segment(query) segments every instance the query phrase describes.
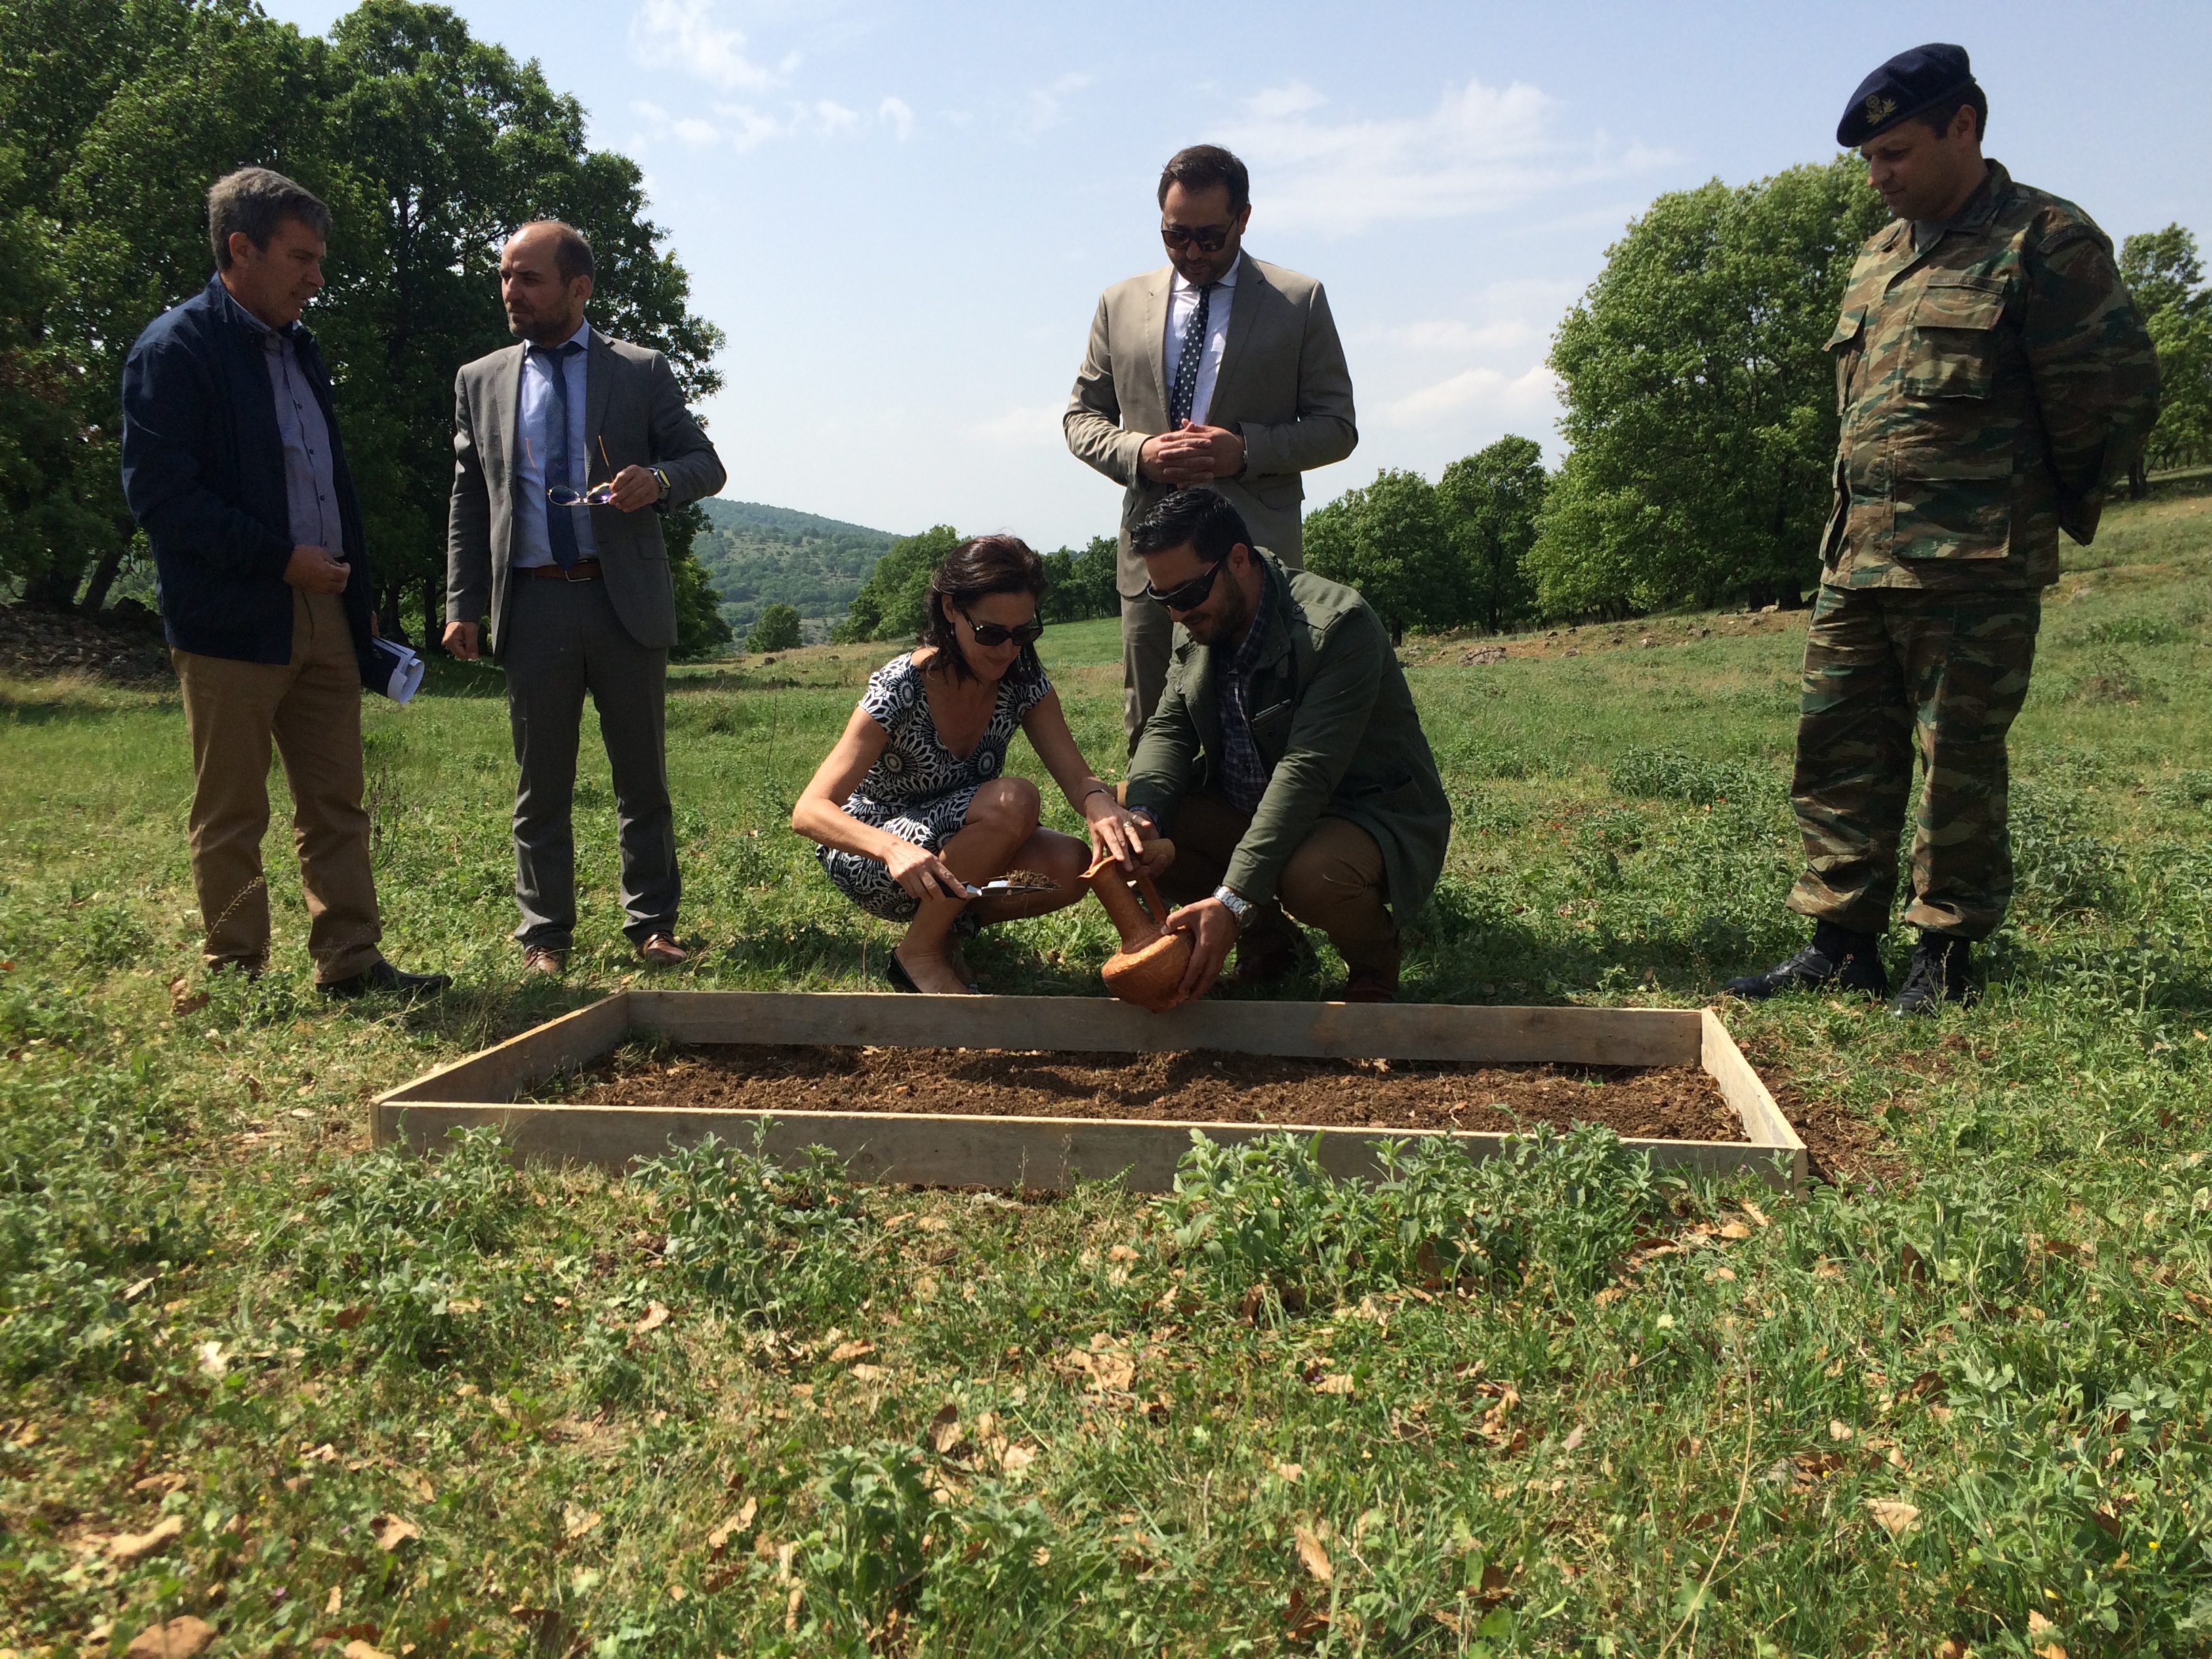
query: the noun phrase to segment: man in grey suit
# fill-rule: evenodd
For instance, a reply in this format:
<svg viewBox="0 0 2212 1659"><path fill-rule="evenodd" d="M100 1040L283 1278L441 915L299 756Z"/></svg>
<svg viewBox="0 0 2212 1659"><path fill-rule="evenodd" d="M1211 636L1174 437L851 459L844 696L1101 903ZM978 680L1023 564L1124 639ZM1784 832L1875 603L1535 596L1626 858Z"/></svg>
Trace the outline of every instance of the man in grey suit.
<svg viewBox="0 0 2212 1659"><path fill-rule="evenodd" d="M719 491L726 476L711 444L686 408L664 356L592 330L584 319L594 271L589 244L568 224L544 220L522 227L504 244L500 264L502 300L512 331L525 341L464 366L456 379L455 474L449 512L447 648L464 661L478 656L480 619L489 617L489 648L505 668L519 781L514 817L520 941L529 970L557 975L565 969L575 921L572 805L583 700L587 690L599 714L617 801L626 934L648 966L675 966L687 957L675 939L680 889L665 756L665 680L678 619L659 513Z"/></svg>
<svg viewBox="0 0 2212 1659"><path fill-rule="evenodd" d="M1258 544L1291 569L1301 568L1302 473L1348 457L1358 441L1350 374L1322 285L1311 277L1250 258L1240 246L1250 215L1248 169L1228 150L1206 144L1182 149L1165 165L1158 191L1169 266L1115 284L1102 296L1062 426L1073 455L1125 487L1117 571L1124 642L1125 725L1130 752L1159 701L1166 678L1173 625L1165 610L1146 595L1146 566L1131 550L1128 529L1175 489L1211 486L1236 507Z"/></svg>

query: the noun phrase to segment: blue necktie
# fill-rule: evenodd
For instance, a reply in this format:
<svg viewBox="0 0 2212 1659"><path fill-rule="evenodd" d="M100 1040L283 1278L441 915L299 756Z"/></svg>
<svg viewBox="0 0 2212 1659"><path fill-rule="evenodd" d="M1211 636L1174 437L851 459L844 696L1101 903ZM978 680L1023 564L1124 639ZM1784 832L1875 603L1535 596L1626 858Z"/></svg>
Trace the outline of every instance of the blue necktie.
<svg viewBox="0 0 2212 1659"><path fill-rule="evenodd" d="M544 482L550 487L570 484L568 396L565 368L567 360L583 349L580 343L573 340L544 353L550 358L551 398L546 422L547 456ZM574 565L580 556L572 516L578 508L556 507L548 497L545 503L549 545L555 562L564 569Z"/></svg>
<svg viewBox="0 0 2212 1659"><path fill-rule="evenodd" d="M1175 381L1171 389L1169 415L1170 430L1175 429L1191 418L1197 381L1206 345L1212 283L1199 289L1197 301L1186 322L1182 333Z"/></svg>

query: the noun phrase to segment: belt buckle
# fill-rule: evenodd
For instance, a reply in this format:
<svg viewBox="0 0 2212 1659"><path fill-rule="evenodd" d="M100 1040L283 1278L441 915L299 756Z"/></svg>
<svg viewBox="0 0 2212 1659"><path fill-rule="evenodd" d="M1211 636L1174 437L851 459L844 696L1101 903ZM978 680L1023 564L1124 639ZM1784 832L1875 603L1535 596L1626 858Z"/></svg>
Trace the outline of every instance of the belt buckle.
<svg viewBox="0 0 2212 1659"><path fill-rule="evenodd" d="M581 581L587 581L592 579L588 573L579 574L578 571L583 562L580 560L574 564L562 568L564 580L572 584Z"/></svg>

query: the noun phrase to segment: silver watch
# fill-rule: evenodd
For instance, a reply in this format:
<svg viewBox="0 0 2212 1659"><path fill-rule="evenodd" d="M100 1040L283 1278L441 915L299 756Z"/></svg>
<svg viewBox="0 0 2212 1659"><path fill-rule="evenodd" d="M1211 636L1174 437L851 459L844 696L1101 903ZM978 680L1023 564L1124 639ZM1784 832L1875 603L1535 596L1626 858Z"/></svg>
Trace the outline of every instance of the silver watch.
<svg viewBox="0 0 2212 1659"><path fill-rule="evenodd" d="M1228 910L1241 929L1252 907L1250 902L1238 895L1225 884L1215 889L1212 897Z"/></svg>

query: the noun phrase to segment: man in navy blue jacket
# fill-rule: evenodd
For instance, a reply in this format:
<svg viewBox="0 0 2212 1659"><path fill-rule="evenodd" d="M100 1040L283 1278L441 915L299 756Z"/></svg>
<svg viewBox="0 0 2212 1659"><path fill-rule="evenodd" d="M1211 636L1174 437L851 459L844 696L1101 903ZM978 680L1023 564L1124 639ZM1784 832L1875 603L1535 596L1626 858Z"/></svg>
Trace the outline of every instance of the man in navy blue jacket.
<svg viewBox="0 0 2212 1659"><path fill-rule="evenodd" d="M270 923L259 851L269 814L266 779L273 741L291 788L317 982L325 994L346 999L377 990L417 995L445 989L447 975L404 974L383 958L366 811L359 704L373 624L370 578L356 499L338 439L328 375L299 315L319 287L330 210L306 189L268 169L246 168L216 182L208 195L210 236L218 270L204 291L153 321L132 347L124 374L123 487L155 555L161 612L184 700L195 766L190 859L205 932L203 957L211 970L234 966L255 977L266 965Z"/></svg>

